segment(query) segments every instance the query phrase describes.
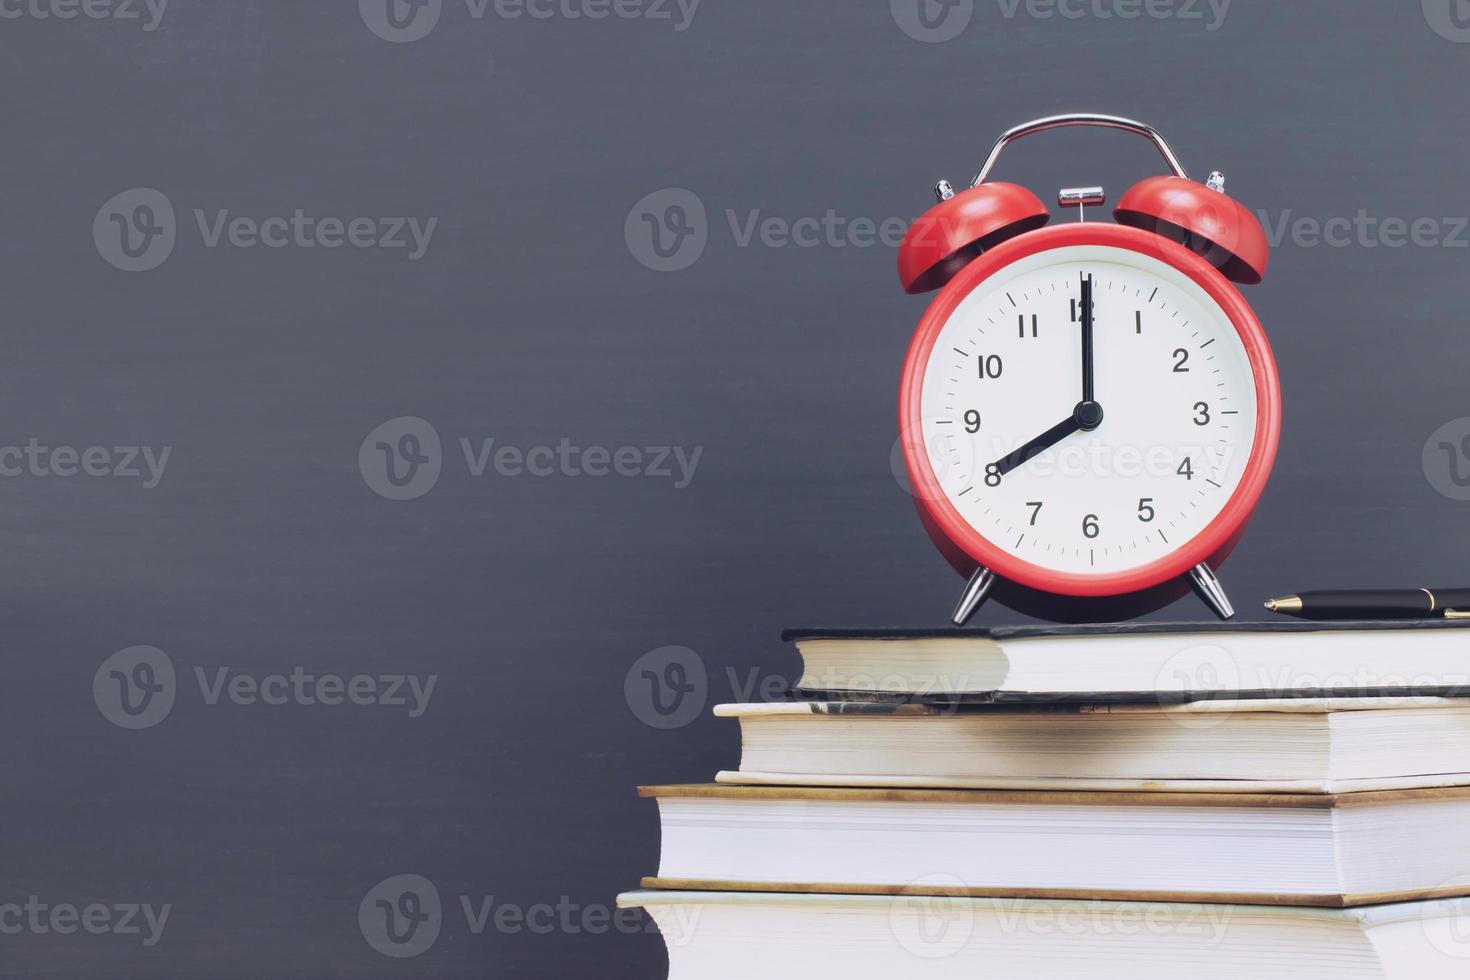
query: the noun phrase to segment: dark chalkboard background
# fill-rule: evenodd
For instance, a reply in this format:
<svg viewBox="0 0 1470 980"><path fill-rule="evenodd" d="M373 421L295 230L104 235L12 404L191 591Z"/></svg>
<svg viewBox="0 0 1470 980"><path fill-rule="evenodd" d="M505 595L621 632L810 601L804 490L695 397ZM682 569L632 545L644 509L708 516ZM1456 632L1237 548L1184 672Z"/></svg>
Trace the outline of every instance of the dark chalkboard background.
<svg viewBox="0 0 1470 980"><path fill-rule="evenodd" d="M1464 97L1470 46L1450 3L1237 0L1225 13L1181 0L1172 16L1102 17L1131 5L1049 5L925 0L942 42L916 27L914 0L702 0L692 17L652 0L597 20L598 0L488 7L447 0L385 19L386 1L173 0L153 31L145 7L90 6L91 17L66 0L35 0L0 21L7 128L4 156L5 324L0 365L0 498L4 504L0 852L0 974L30 977L659 977L662 944L635 919L609 921L608 903L657 862L657 817L634 783L704 779L737 761L737 731L702 709L773 688L797 666L778 633L793 624L940 626L961 582L930 547L891 468L897 368L924 301L904 296L874 227L910 219L929 205L935 178L968 179L1001 129L1037 115L1080 109L1135 115L1160 127L1193 171L1226 170L1232 193L1285 230L1266 284L1247 291L1276 345L1288 414L1279 465L1250 533L1221 574L1247 616L1267 594L1308 586L1464 584L1467 549L1466 291L1470 281ZM1103 183L1115 195L1159 166L1147 145L1113 133L1039 136L1008 153L1000 172L1050 197L1061 184ZM398 217L437 218L427 249L300 245L285 219L299 210L327 240L378 240ZM824 218L810 247L742 235L750 220ZM653 253L645 212L693 232L665 263ZM392 702L393 674L437 679L424 711ZM658 475L658 446L701 452L691 482ZM128 476L127 446L169 452L160 480ZM473 476L459 442L518 450ZM155 945L143 915L125 919L127 903L171 908ZM380 442L394 452L403 489L388 482ZM1201 616L1192 597L1155 616ZM282 247L245 246L254 226ZM982 622L1019 621L992 605ZM683 685L657 693L643 674Z"/></svg>

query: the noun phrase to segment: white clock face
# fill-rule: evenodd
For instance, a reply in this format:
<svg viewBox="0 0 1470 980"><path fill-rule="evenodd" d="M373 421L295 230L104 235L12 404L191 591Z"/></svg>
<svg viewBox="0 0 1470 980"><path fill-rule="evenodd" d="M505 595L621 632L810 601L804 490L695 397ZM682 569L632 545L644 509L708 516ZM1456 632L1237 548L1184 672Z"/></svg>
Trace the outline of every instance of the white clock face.
<svg viewBox="0 0 1470 980"><path fill-rule="evenodd" d="M963 300L942 328L926 366L922 389L923 435L931 466L944 494L965 521L993 544L1036 566L1080 575L1126 572L1173 553L1206 528L1230 500L1247 467L1257 424L1257 391L1247 352L1228 316L1200 286L1167 264L1144 254L1109 246L1071 246L1031 255L997 272ZM1085 296L1091 290L1092 392L1084 391Z"/></svg>

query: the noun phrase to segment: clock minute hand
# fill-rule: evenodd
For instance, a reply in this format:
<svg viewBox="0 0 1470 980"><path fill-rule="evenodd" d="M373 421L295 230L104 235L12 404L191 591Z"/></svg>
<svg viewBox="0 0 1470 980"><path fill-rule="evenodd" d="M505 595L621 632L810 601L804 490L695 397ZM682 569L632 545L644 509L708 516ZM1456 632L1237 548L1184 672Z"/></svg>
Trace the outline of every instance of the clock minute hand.
<svg viewBox="0 0 1470 980"><path fill-rule="evenodd" d="M1023 445L1013 452L997 461L994 465L998 473L1003 476L1034 458L1053 446L1082 429L1082 422L1074 415Z"/></svg>
<svg viewBox="0 0 1470 980"><path fill-rule="evenodd" d="M1081 333L1082 355L1082 402L1087 403L1095 402L1094 340L1093 280L1090 274L1081 281L1081 316L1082 326Z"/></svg>

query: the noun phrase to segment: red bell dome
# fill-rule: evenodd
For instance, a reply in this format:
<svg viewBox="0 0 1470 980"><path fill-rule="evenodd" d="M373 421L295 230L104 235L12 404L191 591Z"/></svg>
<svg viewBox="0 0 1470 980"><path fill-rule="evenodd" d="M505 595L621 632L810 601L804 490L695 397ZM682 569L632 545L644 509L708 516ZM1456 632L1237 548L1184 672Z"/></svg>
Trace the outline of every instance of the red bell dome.
<svg viewBox="0 0 1470 980"><path fill-rule="evenodd" d="M1222 192L1195 181L1175 176L1159 176L1145 179L1125 193L1114 211L1118 223L1154 232L1185 245L1212 263L1229 279L1244 284L1257 284L1263 280L1269 261L1269 245L1259 220L1242 205Z"/></svg>
<svg viewBox="0 0 1470 980"><path fill-rule="evenodd" d="M1048 210L1034 193L1016 184L997 182L981 184L940 202L914 222L906 234L898 253L898 270L904 289L911 294L925 293L943 287L966 265L982 252L1018 235L1044 226L1051 219Z"/></svg>

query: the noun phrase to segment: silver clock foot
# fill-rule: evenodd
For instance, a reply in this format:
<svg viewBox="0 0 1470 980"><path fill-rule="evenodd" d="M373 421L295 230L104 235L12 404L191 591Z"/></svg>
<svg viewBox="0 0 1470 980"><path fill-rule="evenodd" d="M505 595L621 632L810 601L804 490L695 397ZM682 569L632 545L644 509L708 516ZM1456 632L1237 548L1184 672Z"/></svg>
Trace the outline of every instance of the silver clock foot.
<svg viewBox="0 0 1470 980"><path fill-rule="evenodd" d="M963 626L985 600L997 581L995 574L987 568L980 566L971 576L952 615L952 621L957 626Z"/></svg>
<svg viewBox="0 0 1470 980"><path fill-rule="evenodd" d="M1231 603L1214 571L1206 563L1201 563L1191 570L1190 579L1203 600L1212 608L1221 619L1230 620L1236 615Z"/></svg>

